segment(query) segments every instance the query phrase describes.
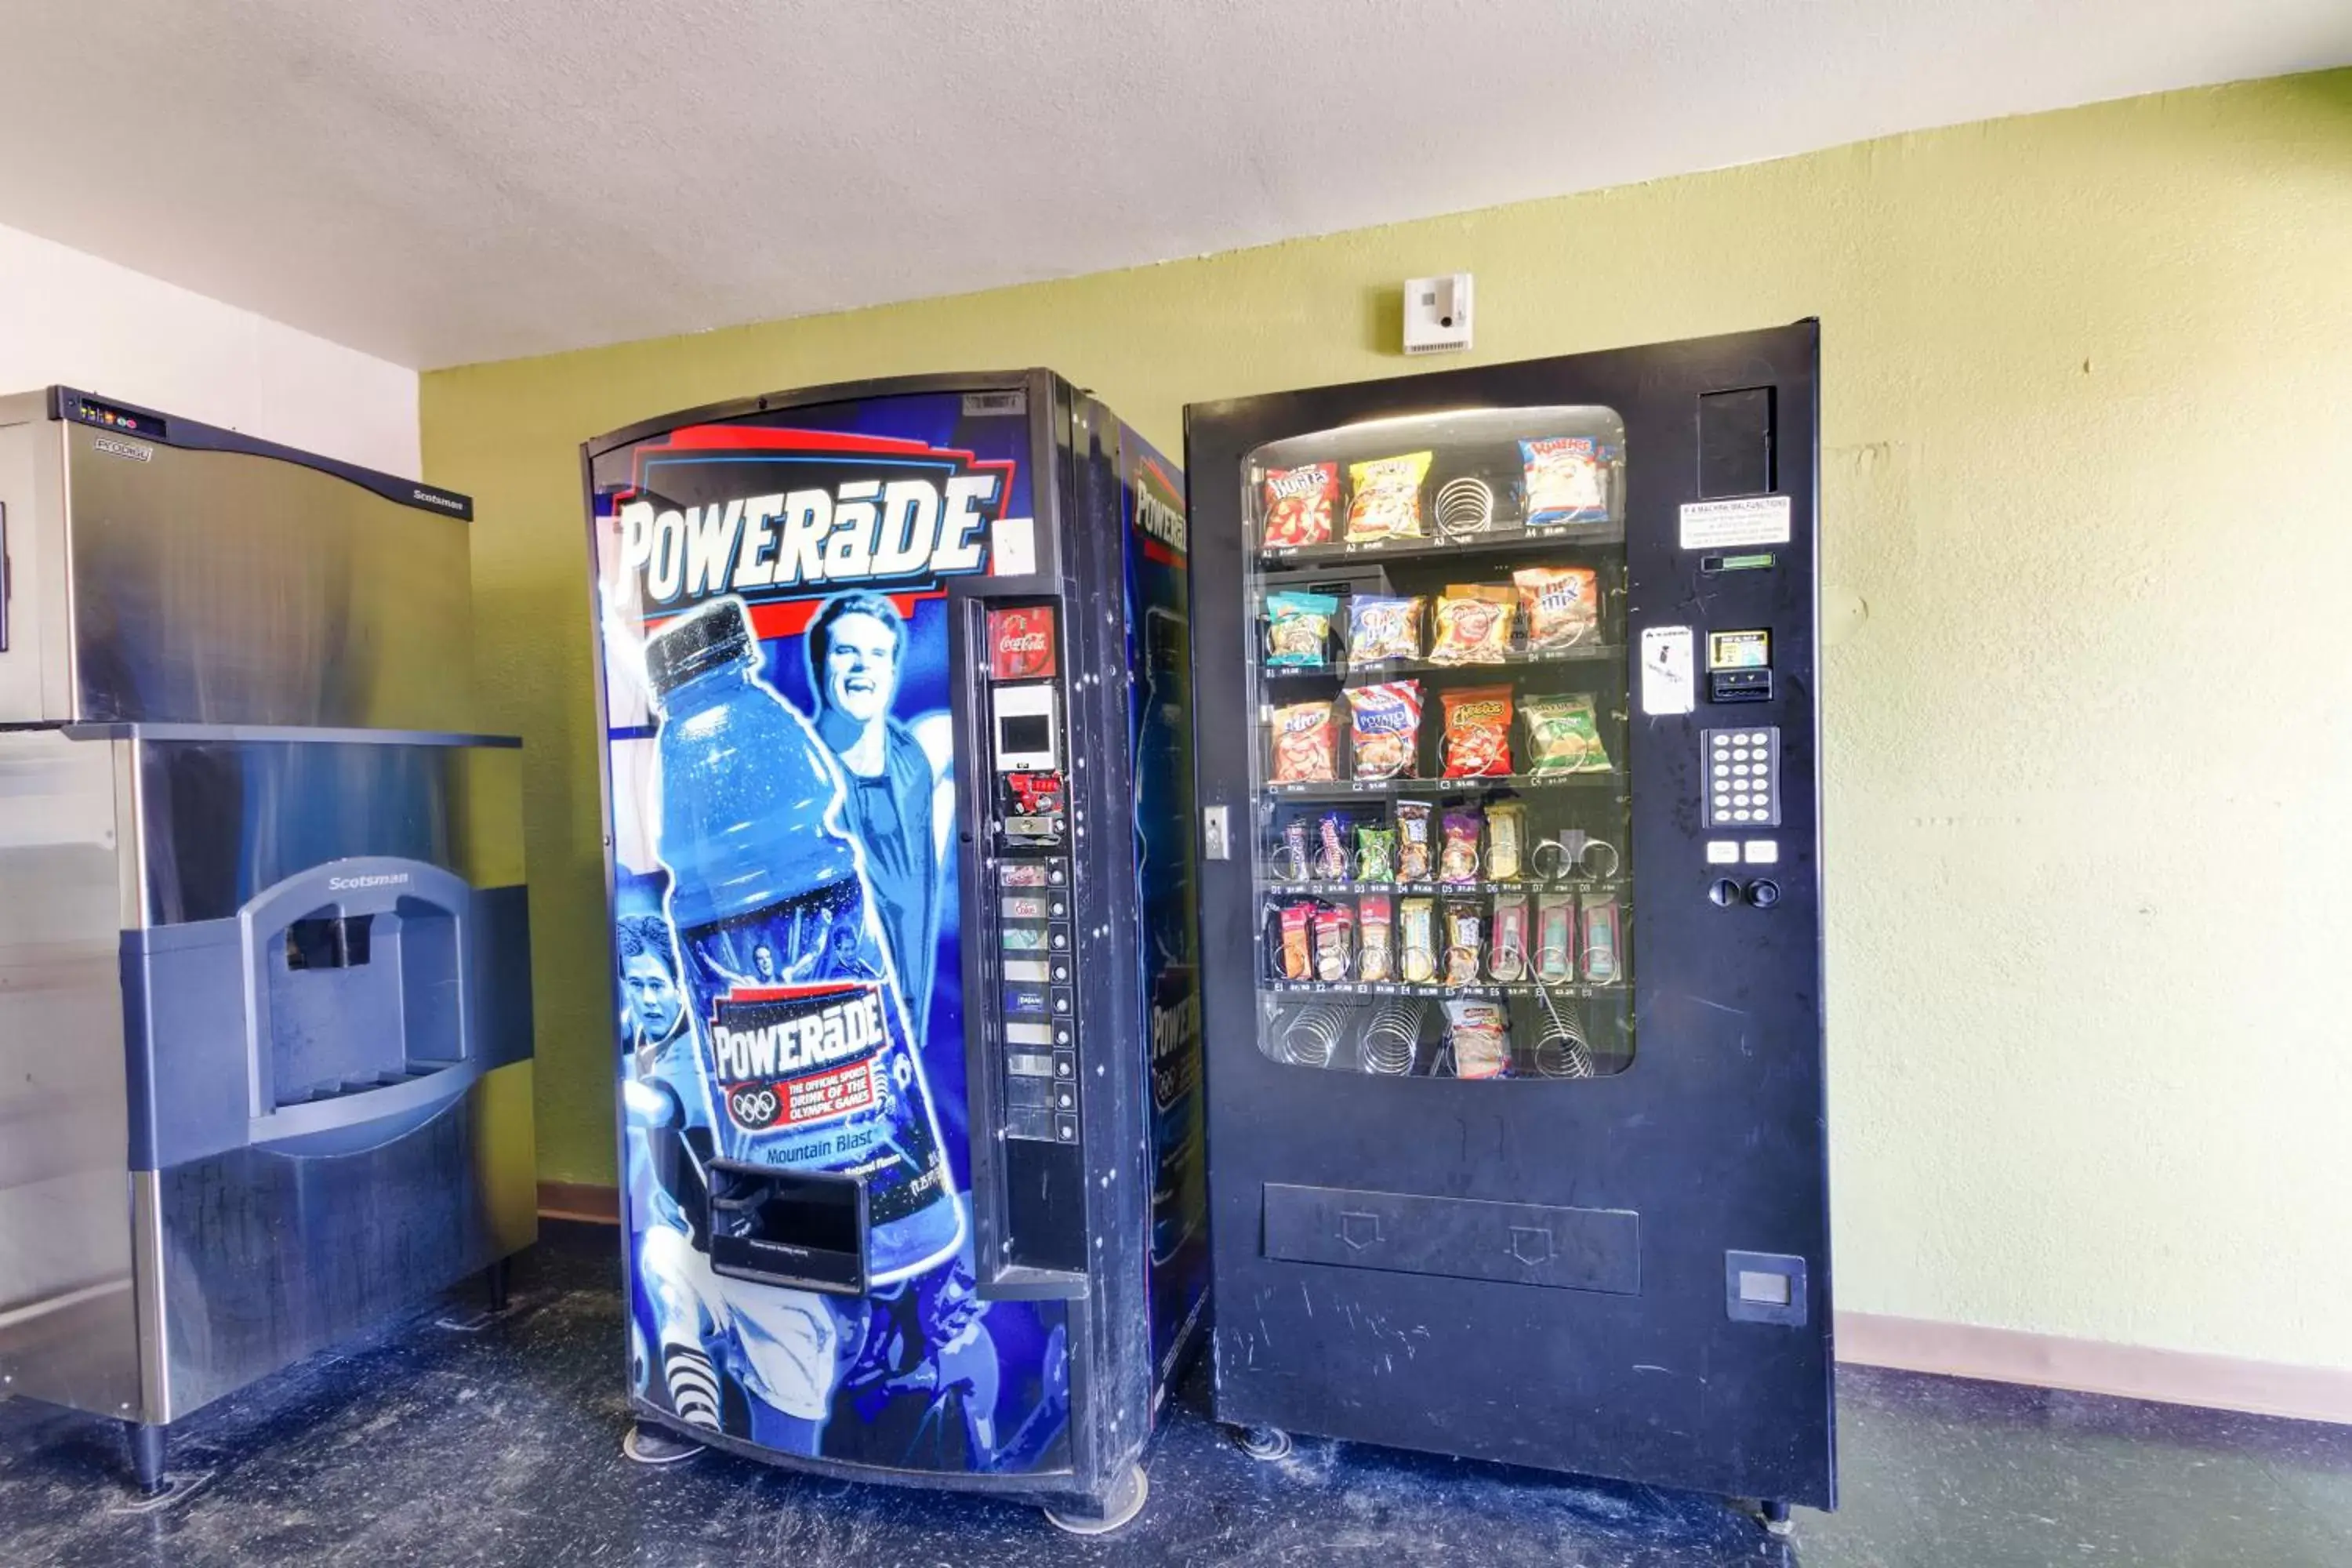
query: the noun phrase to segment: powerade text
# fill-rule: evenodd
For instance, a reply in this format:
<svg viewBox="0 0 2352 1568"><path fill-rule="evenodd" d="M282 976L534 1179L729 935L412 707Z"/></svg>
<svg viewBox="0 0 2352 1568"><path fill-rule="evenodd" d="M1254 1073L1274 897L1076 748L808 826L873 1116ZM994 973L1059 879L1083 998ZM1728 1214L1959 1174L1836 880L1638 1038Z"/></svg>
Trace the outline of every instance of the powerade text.
<svg viewBox="0 0 2352 1568"><path fill-rule="evenodd" d="M803 489L685 508L662 509L646 500L626 501L619 509L622 572L640 578L646 600L656 605L725 593L962 574L981 571L986 548L983 531L1001 500L1003 475L985 472L949 477L943 485L924 478L849 479L833 489Z"/></svg>

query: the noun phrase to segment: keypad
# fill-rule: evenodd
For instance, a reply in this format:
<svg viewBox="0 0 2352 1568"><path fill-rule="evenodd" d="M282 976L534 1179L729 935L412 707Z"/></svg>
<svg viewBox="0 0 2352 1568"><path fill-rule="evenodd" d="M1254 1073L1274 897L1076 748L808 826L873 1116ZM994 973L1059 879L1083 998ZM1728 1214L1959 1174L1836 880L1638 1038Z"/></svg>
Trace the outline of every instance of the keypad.
<svg viewBox="0 0 2352 1568"><path fill-rule="evenodd" d="M1777 826L1780 824L1780 732L1776 726L1755 726L1701 731L1704 826L1709 829Z"/></svg>

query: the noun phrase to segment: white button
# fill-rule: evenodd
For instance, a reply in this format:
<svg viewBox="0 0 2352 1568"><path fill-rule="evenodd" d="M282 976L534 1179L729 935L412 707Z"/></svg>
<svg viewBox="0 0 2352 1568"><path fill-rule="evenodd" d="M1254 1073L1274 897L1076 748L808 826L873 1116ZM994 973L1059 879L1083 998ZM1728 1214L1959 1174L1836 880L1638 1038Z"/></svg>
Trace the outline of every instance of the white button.
<svg viewBox="0 0 2352 1568"><path fill-rule="evenodd" d="M1748 732L1744 738L1748 742L1757 745L1761 745L1765 743L1767 738L1765 732L1760 731Z"/></svg>
<svg viewBox="0 0 2352 1568"><path fill-rule="evenodd" d="M1778 862L1778 848L1776 840L1769 839L1748 840L1744 847L1746 861L1750 864L1772 864Z"/></svg>
<svg viewBox="0 0 2352 1568"><path fill-rule="evenodd" d="M1712 743L1715 748L1719 751L1727 747L1731 742L1730 737L1726 734L1717 734L1712 739Z"/></svg>
<svg viewBox="0 0 2352 1568"><path fill-rule="evenodd" d="M1724 764L1718 763L1714 766L1713 773L1714 776L1719 779L1726 776L1730 770Z"/></svg>
<svg viewBox="0 0 2352 1568"><path fill-rule="evenodd" d="M1709 840L1706 846L1706 858L1708 864L1730 864L1738 862L1739 856L1739 845L1734 840Z"/></svg>

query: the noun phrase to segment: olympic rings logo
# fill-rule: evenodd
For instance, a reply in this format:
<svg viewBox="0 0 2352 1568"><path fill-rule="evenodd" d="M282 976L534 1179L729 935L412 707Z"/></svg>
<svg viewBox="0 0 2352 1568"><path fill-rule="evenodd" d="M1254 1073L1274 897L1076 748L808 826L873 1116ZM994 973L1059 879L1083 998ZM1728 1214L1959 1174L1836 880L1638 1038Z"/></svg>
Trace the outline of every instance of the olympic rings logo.
<svg viewBox="0 0 2352 1568"><path fill-rule="evenodd" d="M757 1087L738 1089L730 1093L729 1101L730 1111L740 1124L754 1129L765 1128L773 1121L779 1110L780 1101L773 1089Z"/></svg>

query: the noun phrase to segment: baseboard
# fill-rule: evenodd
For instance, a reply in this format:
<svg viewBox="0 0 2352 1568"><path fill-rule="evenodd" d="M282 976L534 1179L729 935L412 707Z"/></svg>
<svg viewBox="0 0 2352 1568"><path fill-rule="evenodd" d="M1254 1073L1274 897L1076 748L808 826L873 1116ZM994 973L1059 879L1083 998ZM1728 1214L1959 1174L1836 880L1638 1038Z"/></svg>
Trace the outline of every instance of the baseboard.
<svg viewBox="0 0 2352 1568"><path fill-rule="evenodd" d="M593 1184L541 1181L538 1185L538 1209L541 1218L617 1225L619 1217L619 1194L615 1187Z"/></svg>
<svg viewBox="0 0 2352 1568"><path fill-rule="evenodd" d="M1862 1312L1839 1312L1836 1321L1838 1359L1848 1363L2324 1422L2352 1424L2352 1371L2295 1366L2210 1354L2137 1346Z"/></svg>
<svg viewBox="0 0 2352 1568"><path fill-rule="evenodd" d="M2202 1353L2148 1348L1871 1313L1847 1311L1837 1314L1837 1354L1845 1363L2339 1424L2352 1424L2352 1371L2293 1366ZM541 1181L538 1189L540 1214L546 1218L611 1225L618 1223L618 1192L609 1185Z"/></svg>

